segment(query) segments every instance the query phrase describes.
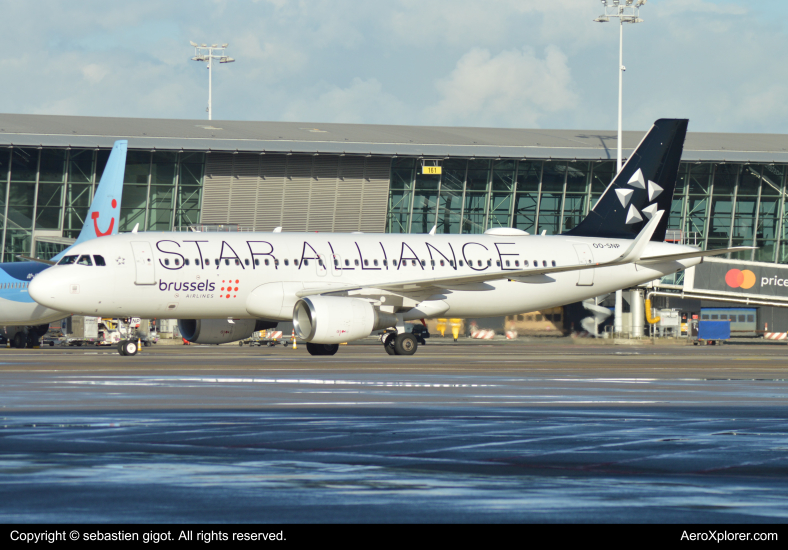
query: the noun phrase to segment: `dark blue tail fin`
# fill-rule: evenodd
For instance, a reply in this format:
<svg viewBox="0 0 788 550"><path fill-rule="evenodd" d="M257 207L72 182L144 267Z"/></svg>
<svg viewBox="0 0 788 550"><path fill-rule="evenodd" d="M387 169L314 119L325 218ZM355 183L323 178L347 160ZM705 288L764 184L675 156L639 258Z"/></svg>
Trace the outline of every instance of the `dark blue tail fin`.
<svg viewBox="0 0 788 550"><path fill-rule="evenodd" d="M664 241L668 220L688 123L688 119L659 119L654 124L584 220L565 235L616 238L634 238L658 209L666 211L652 236L651 241Z"/></svg>

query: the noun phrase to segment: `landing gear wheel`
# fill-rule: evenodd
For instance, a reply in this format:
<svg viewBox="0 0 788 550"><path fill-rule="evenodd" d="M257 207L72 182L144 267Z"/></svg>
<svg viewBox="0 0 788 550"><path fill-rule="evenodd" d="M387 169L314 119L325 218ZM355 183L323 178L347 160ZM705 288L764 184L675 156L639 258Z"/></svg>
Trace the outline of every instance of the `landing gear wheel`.
<svg viewBox="0 0 788 550"><path fill-rule="evenodd" d="M125 351L125 346L127 342L126 340L121 340L118 344L118 351L120 355L124 356L126 355Z"/></svg>
<svg viewBox="0 0 788 550"><path fill-rule="evenodd" d="M409 333L403 333L397 335L394 341L394 350L397 355L413 355L416 351L418 347L418 343L415 337Z"/></svg>
<svg viewBox="0 0 788 550"><path fill-rule="evenodd" d="M133 356L137 354L138 350L138 345L136 341L131 340L127 340L124 344L124 351L123 355L129 356Z"/></svg>
<svg viewBox="0 0 788 550"><path fill-rule="evenodd" d="M26 340L26 347L32 349L36 347L39 343L37 334L33 332L28 332Z"/></svg>
<svg viewBox="0 0 788 550"><path fill-rule="evenodd" d="M26 342L25 335L21 332L17 332L14 336L12 342L12 347L19 349L25 348Z"/></svg>
<svg viewBox="0 0 788 550"><path fill-rule="evenodd" d="M396 352L394 348L394 342L397 335L393 333L389 333L385 338L383 342L384 348L388 355L396 355Z"/></svg>
<svg viewBox="0 0 788 550"><path fill-rule="evenodd" d="M339 345L337 344L324 344L306 343L307 350L310 355L334 355L338 351Z"/></svg>

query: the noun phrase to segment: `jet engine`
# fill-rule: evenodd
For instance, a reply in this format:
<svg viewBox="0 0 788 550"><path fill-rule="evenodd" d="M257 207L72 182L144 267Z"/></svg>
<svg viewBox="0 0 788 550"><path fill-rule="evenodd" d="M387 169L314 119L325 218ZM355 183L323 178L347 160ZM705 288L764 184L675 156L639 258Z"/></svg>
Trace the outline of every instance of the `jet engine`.
<svg viewBox="0 0 788 550"><path fill-rule="evenodd" d="M251 319L238 319L231 323L226 319L178 319L178 325L181 335L189 342L201 344L219 344L233 342L247 338L257 331L275 328L278 323Z"/></svg>
<svg viewBox="0 0 788 550"><path fill-rule="evenodd" d="M397 322L396 316L378 311L369 301L356 298L320 296L301 298L294 306L293 317L294 328L298 337L311 343L328 344L336 344L362 338L370 335L372 331L396 326Z"/></svg>

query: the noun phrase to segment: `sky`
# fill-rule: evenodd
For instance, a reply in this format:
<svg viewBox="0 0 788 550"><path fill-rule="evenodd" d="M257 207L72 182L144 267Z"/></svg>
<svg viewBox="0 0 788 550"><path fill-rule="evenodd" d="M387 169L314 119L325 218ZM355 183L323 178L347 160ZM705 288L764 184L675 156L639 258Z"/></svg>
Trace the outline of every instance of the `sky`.
<svg viewBox="0 0 788 550"><path fill-rule="evenodd" d="M237 62L215 66L213 73L213 119L595 130L615 130L617 123L618 79L618 22L593 23L603 10L600 0L329 0L132 0L0 1L0 32L6 45L0 59L0 112L117 117L207 119L208 73L205 63L189 60L195 53L189 42L229 44L227 51ZM786 133L788 122L788 3L784 0L651 0L639 11L644 23L624 25L624 129L643 131L658 117L687 117L693 132Z"/></svg>

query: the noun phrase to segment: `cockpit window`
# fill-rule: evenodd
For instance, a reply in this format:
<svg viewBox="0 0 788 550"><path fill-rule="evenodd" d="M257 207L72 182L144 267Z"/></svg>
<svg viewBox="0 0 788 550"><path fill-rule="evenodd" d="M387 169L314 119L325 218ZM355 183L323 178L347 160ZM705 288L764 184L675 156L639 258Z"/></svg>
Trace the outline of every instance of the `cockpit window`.
<svg viewBox="0 0 788 550"><path fill-rule="evenodd" d="M82 256L81 255L76 263L79 265L92 266L93 264L90 255L83 255Z"/></svg>
<svg viewBox="0 0 788 550"><path fill-rule="evenodd" d="M77 255L72 255L68 256L64 256L58 263L58 265L67 265L75 263L78 257Z"/></svg>
<svg viewBox="0 0 788 550"><path fill-rule="evenodd" d="M99 255L95 255L93 256L95 263L96 266L106 266L105 260L104 260L103 256Z"/></svg>

